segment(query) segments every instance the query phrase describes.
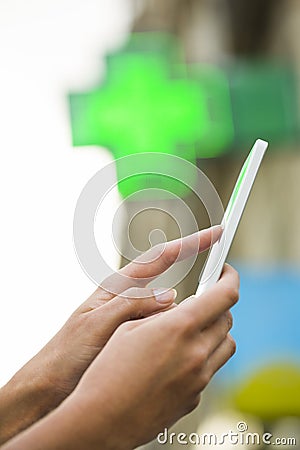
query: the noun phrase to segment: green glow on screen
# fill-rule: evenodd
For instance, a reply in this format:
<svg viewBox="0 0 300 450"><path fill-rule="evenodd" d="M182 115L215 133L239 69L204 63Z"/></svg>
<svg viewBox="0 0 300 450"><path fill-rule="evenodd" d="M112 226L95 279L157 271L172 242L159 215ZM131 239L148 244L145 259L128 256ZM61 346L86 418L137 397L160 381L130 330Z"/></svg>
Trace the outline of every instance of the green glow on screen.
<svg viewBox="0 0 300 450"><path fill-rule="evenodd" d="M250 162L251 158L253 154L253 147L252 149L243 165L242 169L235 185L234 190L231 196L229 205L228 206L226 212L226 220L228 219L232 210L235 201L241 186L243 180Z"/></svg>

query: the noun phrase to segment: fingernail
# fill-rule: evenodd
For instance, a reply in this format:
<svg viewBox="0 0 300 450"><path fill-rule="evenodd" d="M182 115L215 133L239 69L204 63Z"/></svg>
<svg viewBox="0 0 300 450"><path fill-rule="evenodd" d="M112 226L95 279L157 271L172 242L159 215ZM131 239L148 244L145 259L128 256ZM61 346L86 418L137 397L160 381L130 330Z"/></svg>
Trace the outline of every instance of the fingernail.
<svg viewBox="0 0 300 450"><path fill-rule="evenodd" d="M215 225L211 227L211 231L214 232L219 232L224 230L224 228L223 221L221 224Z"/></svg>
<svg viewBox="0 0 300 450"><path fill-rule="evenodd" d="M177 291L174 289L153 289L153 293L155 297L157 302L160 303L164 304L169 303L175 299L177 295Z"/></svg>
<svg viewBox="0 0 300 450"><path fill-rule="evenodd" d="M219 237L218 241L219 243L223 235L223 233L225 229L225 219L223 219L220 225L221 229L221 233Z"/></svg>
<svg viewBox="0 0 300 450"><path fill-rule="evenodd" d="M220 225L222 230L223 232L225 228L225 219L223 219Z"/></svg>

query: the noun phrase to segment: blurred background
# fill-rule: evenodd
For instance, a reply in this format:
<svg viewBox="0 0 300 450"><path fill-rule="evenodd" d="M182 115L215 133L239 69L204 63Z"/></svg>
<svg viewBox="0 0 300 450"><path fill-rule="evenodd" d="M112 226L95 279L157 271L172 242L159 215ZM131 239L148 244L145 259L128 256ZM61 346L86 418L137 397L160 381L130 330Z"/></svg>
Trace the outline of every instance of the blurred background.
<svg viewBox="0 0 300 450"><path fill-rule="evenodd" d="M166 152L196 164L213 182L225 206L242 164L256 137L270 143L228 259L241 273L241 300L233 311L235 322L233 333L238 345L237 353L208 388L199 408L176 425L175 432L220 433L235 430L238 422L244 421L252 432L268 431L276 437L296 437L297 445L286 443L285 448L300 448L300 216L299 212L300 172L299 110L300 94L300 3L296 0L163 0L133 0L39 1L0 0L0 54L1 242L1 313L0 318L1 366L0 381L1 385L50 338L76 306L86 298L94 287L77 262L72 241L72 220L77 199L87 180L108 163L123 155L145 152ZM180 234L180 229L163 209L170 209L181 217L179 202L163 198L157 200L160 211L143 212L131 219L140 203L144 208L149 200L134 197L140 189L155 185L157 180L147 177L112 190L95 222L95 233L100 249L114 269L126 262L126 257L121 258L109 237L115 213L121 203L126 206L121 229L129 228L131 241L139 251L148 249L150 230L161 229L169 240ZM206 255L202 255L178 288L179 300L193 293ZM191 209L201 229L208 225L208 214L193 193L183 191L178 194ZM125 232L121 237L122 254L127 255L129 243ZM221 448L255 448L259 445L227 445ZM153 449L161 447L153 441L146 448ZM181 448L175 441L169 448Z"/></svg>

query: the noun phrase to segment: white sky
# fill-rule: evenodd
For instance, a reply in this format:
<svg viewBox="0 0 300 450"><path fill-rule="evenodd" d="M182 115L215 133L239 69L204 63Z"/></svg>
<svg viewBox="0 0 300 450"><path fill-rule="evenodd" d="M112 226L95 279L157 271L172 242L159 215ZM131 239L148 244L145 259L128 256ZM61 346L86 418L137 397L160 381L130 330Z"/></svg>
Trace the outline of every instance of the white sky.
<svg viewBox="0 0 300 450"><path fill-rule="evenodd" d="M129 28L131 13L128 0L17 0L0 0L0 190L1 202L0 219L0 257L1 271L0 294L1 309L0 318L0 385L6 382L15 371L43 346L58 329L73 310L96 288L82 270L76 258L72 240L72 223L75 204L82 188L92 175L112 158L104 149L89 148L73 149L70 142L67 103L65 97L66 91L87 89L99 78L104 67L102 56L123 41ZM113 211L118 199L116 194L105 214L101 213L101 229L105 237L105 251L113 265L117 265L117 257L108 237Z"/></svg>

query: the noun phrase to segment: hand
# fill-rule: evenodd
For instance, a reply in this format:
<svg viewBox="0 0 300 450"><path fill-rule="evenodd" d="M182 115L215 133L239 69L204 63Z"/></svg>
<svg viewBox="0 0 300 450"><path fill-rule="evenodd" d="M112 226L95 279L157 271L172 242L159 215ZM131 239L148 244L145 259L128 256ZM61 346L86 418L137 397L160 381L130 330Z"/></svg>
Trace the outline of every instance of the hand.
<svg viewBox="0 0 300 450"><path fill-rule="evenodd" d="M235 270L226 265L221 278L216 284L199 297L193 296L182 305L153 317L125 323L118 328L105 347L86 371L75 390L64 403L48 416L8 443L3 450L18 448L34 450L40 449L47 450L95 450L101 448L108 450L130 450L154 438L165 427L170 427L173 423L198 405L201 393L213 375L235 352L235 343L228 333L232 325L232 317L229 310L238 299L239 278Z"/></svg>
<svg viewBox="0 0 300 450"><path fill-rule="evenodd" d="M31 363L48 371L46 375L62 398L66 398L75 387L84 372L96 356L102 349L119 325L129 320L142 318L167 309L173 304L176 292L172 290L162 289L163 295L143 287L170 267L173 263L205 250L220 237L221 231L220 226L213 229L208 229L180 239L156 246L105 280L102 284L72 315L60 331L44 348Z"/></svg>
<svg viewBox="0 0 300 450"><path fill-rule="evenodd" d="M194 409L200 401L200 394L214 374L235 352L235 343L228 333L232 325L232 317L229 309L237 302L239 284L238 275L230 266L226 266L219 282L212 288L198 298L194 296L186 303L155 317L121 325L110 340L105 348L86 372L73 395L73 401L82 402L82 411L93 411L89 416L89 430L94 426L94 435L89 434L90 444L87 449L101 448L97 427L105 424L107 443L112 442L113 446L107 448L124 448L133 448L151 440L165 427L169 427L181 417ZM118 430L118 437L122 442L115 441L114 429Z"/></svg>
<svg viewBox="0 0 300 450"><path fill-rule="evenodd" d="M28 362L0 392L2 408L0 406L0 443L27 427L61 403L63 399L70 394L87 368L103 348L119 325L130 320L145 317L166 310L172 306L175 295L174 290L167 290L161 295L145 287L150 281L170 267L175 262L207 249L211 244L219 238L221 231L221 227L214 227L168 243L156 246L134 261L104 281L94 294L75 311L63 327L57 334L32 360ZM13 411L11 415L7 412Z"/></svg>

